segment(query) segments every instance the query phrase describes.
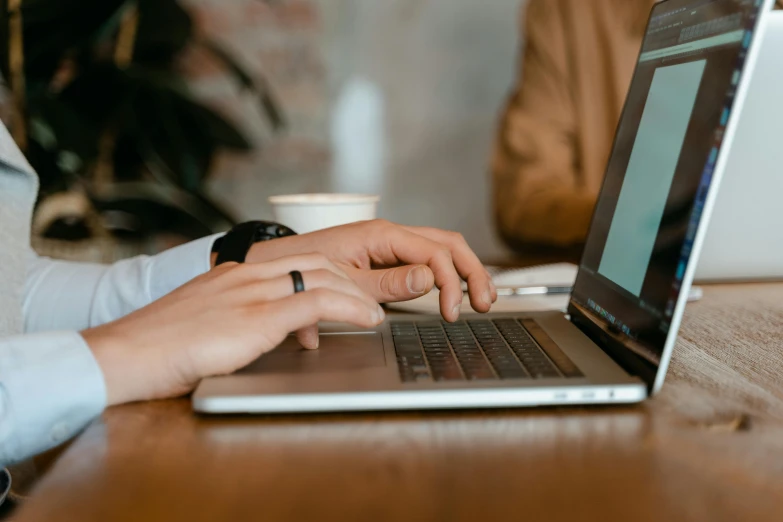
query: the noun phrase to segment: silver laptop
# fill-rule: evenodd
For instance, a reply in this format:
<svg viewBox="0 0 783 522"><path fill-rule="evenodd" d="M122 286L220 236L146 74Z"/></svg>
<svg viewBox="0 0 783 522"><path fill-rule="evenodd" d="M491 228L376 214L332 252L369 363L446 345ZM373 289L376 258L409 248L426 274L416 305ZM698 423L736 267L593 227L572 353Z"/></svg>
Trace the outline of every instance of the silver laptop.
<svg viewBox="0 0 783 522"><path fill-rule="evenodd" d="M547 405L639 402L661 388L672 352L697 259L749 85L772 0L667 0L654 6L617 134L567 313L471 316L451 325L433 316L398 316L371 332L337 327L324 332L319 351L303 351L292 338L234 375L205 379L193 395L193 409L207 413L280 413L364 410L514 407Z"/></svg>
<svg viewBox="0 0 783 522"><path fill-rule="evenodd" d="M707 232L695 278L699 280L722 281L783 279L783 159L783 52L783 11L775 11L769 15L766 32L760 42L758 57L741 115L738 120L736 134L727 162L720 190Z"/></svg>

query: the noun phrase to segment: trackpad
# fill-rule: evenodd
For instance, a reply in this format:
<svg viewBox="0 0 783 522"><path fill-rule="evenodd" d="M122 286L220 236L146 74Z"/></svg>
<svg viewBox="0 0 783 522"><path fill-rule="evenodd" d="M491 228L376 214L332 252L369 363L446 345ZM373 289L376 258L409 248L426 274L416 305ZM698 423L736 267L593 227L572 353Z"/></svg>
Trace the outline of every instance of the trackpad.
<svg viewBox="0 0 783 522"><path fill-rule="evenodd" d="M290 337L276 349L260 358L238 373L312 373L348 371L386 366L382 338L379 332L320 335L320 348L316 350L304 350L294 337Z"/></svg>

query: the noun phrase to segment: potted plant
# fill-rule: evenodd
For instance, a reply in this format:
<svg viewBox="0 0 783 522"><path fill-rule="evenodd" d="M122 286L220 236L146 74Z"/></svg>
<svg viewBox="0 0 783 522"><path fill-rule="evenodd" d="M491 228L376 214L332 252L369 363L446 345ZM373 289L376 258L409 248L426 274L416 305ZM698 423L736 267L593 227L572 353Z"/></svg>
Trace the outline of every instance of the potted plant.
<svg viewBox="0 0 783 522"><path fill-rule="evenodd" d="M38 241L39 246L63 245L62 240L77 241L83 255L85 245L112 245L110 257L117 257L118 237L128 243L149 245L150 237L173 234L188 240L231 226L234 221L230 211L219 207L204 191L204 180L209 174L218 150L246 151L252 147L235 126L194 97L178 67L178 58L188 46L199 46L209 52L235 80L238 88L255 95L274 130L283 127L282 114L263 78L253 78L219 44L197 33L190 15L177 0L0 0L0 43L0 70L9 85L15 109L11 132L40 177L41 189L33 230L42 237L58 241Z"/></svg>

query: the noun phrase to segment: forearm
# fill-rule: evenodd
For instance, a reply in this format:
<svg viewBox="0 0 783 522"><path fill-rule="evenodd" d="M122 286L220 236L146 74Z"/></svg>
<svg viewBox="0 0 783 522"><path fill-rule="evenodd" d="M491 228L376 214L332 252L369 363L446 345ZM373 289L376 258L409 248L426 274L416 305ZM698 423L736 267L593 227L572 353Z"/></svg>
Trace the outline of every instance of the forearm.
<svg viewBox="0 0 783 522"><path fill-rule="evenodd" d="M494 200L496 223L501 236L509 243L529 243L546 244L561 247L572 246L585 241L596 200L595 195L568 187L553 186L545 183L533 183L525 184L523 175L517 183L497 184L495 188Z"/></svg>
<svg viewBox="0 0 783 522"><path fill-rule="evenodd" d="M565 247L572 246L584 242L592 215L597 195L589 190L575 164L575 154L569 132L542 122L527 115L527 109L511 106L508 111L500 130L492 165L493 183L493 200L497 227L502 237L509 243L531 243Z"/></svg>
<svg viewBox="0 0 783 522"><path fill-rule="evenodd" d="M567 26L563 4L546 0L531 0L527 5L525 28L526 42L522 56L521 71L500 122L492 165L495 215L499 232L510 243L535 243L563 247L577 245L585 240L596 196L584 178L575 144L579 131L575 119L576 111L572 94L573 83L570 73Z"/></svg>
<svg viewBox="0 0 783 522"><path fill-rule="evenodd" d="M37 332L63 330L81 330L113 321L149 304L178 287L210 269L211 246L216 236L212 236L170 250L154 256L143 256L121 261L110 266L59 261L37 257L31 254L31 268L28 273L23 306L26 332Z"/></svg>

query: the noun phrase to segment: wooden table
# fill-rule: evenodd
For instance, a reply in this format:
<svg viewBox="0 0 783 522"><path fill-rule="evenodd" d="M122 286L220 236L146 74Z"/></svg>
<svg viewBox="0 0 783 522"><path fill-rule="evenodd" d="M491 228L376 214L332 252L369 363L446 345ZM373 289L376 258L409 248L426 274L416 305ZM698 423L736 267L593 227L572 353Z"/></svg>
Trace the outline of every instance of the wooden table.
<svg viewBox="0 0 783 522"><path fill-rule="evenodd" d="M441 520L447 521L530 520L628 521L703 520L716 521L783 520L783 284L708 287L703 302L690 305L664 390L655 399L634 407L557 408L521 411L212 418L193 416L186 400L124 406L107 411L58 459L15 521L227 521L250 520L342 521Z"/></svg>

